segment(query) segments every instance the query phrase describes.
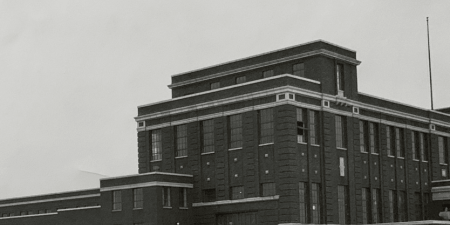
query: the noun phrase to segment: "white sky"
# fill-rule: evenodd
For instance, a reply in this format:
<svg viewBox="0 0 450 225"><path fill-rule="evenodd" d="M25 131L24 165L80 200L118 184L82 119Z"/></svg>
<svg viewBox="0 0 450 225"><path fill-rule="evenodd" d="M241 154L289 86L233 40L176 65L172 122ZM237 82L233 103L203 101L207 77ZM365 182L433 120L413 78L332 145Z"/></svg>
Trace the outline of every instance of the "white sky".
<svg viewBox="0 0 450 225"><path fill-rule="evenodd" d="M99 187L99 178L137 173L137 148L136 125L133 118L137 115L137 106L170 98L170 75L319 39L328 41L357 51L357 57L362 63L358 68L359 91L425 108L430 108L426 24L426 16L430 17L431 49L435 103L435 108L450 106L448 86L450 82L450 64L446 55L450 50L450 1L307 1L184 1L114 1L88 1L74 0L40 1L0 0L0 199L14 197Z"/></svg>

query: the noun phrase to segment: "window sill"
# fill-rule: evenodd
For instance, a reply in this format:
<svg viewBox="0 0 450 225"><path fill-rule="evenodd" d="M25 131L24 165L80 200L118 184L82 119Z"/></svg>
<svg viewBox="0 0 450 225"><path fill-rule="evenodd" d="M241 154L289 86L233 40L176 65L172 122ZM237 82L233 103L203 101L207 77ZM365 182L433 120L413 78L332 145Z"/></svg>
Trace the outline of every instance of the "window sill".
<svg viewBox="0 0 450 225"><path fill-rule="evenodd" d="M347 150L347 148L337 147L338 150Z"/></svg>
<svg viewBox="0 0 450 225"><path fill-rule="evenodd" d="M179 207L179 209L186 210L190 209L187 207Z"/></svg>
<svg viewBox="0 0 450 225"><path fill-rule="evenodd" d="M163 160L161 159L157 159L159 160L152 160L149 162L159 162Z"/></svg>
<svg viewBox="0 0 450 225"><path fill-rule="evenodd" d="M176 157L174 158L176 159L187 158L189 156L178 156Z"/></svg>
<svg viewBox="0 0 450 225"><path fill-rule="evenodd" d="M392 155L388 155L388 157L393 158L394 158L396 157Z"/></svg>
<svg viewBox="0 0 450 225"><path fill-rule="evenodd" d="M201 155L205 155L214 154L216 152L208 152L204 153L201 153Z"/></svg>
<svg viewBox="0 0 450 225"><path fill-rule="evenodd" d="M311 146L321 147L319 146L321 145L315 144L311 144Z"/></svg>
<svg viewBox="0 0 450 225"><path fill-rule="evenodd" d="M123 210L112 210L112 212L121 212Z"/></svg>
<svg viewBox="0 0 450 225"><path fill-rule="evenodd" d="M404 159L404 157L396 157L399 159Z"/></svg>
<svg viewBox="0 0 450 225"><path fill-rule="evenodd" d="M422 160L422 162L427 163L428 163L428 161Z"/></svg>
<svg viewBox="0 0 450 225"><path fill-rule="evenodd" d="M273 145L275 143L271 142L273 143L267 143L259 144L259 146Z"/></svg>
<svg viewBox="0 0 450 225"><path fill-rule="evenodd" d="M440 163L440 165L445 166L449 165L446 163Z"/></svg>
<svg viewBox="0 0 450 225"><path fill-rule="evenodd" d="M142 210L144 208L133 208L133 210Z"/></svg>
<svg viewBox="0 0 450 225"><path fill-rule="evenodd" d="M415 159L412 160L418 162L421 160Z"/></svg>
<svg viewBox="0 0 450 225"><path fill-rule="evenodd" d="M307 143L305 142L296 142L299 144L307 145Z"/></svg>
<svg viewBox="0 0 450 225"><path fill-rule="evenodd" d="M364 151L365 152L361 151L361 153L368 154L368 152Z"/></svg>
<svg viewBox="0 0 450 225"><path fill-rule="evenodd" d="M172 209L172 207L170 206L163 206L163 208L168 209Z"/></svg>
<svg viewBox="0 0 450 225"><path fill-rule="evenodd" d="M233 148L227 150L229 151L241 150L243 148L241 147L237 147L239 148Z"/></svg>
<svg viewBox="0 0 450 225"><path fill-rule="evenodd" d="M378 157L379 153L370 153L373 155L377 155Z"/></svg>

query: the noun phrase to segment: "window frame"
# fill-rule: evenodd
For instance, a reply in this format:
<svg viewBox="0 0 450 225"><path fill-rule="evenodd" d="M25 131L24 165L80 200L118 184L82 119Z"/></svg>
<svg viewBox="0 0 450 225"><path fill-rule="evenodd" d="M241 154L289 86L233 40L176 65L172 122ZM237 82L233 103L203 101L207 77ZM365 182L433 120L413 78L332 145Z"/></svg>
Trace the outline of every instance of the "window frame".
<svg viewBox="0 0 450 225"><path fill-rule="evenodd" d="M271 77L274 76L274 71L272 70L266 70L262 72L262 77L265 78Z"/></svg>
<svg viewBox="0 0 450 225"><path fill-rule="evenodd" d="M151 157L151 161L158 161L162 160L162 133L161 129L150 130L150 135Z"/></svg>
<svg viewBox="0 0 450 225"><path fill-rule="evenodd" d="M215 123L214 119L208 119L210 120L205 120L201 121L201 144L202 154L213 153L215 152L215 135L214 128Z"/></svg>
<svg viewBox="0 0 450 225"><path fill-rule="evenodd" d="M259 128L259 144L261 145L266 144L270 144L274 143L274 117L273 108L265 108L267 109L262 109L258 111L259 115L258 117L259 123L258 122Z"/></svg>
<svg viewBox="0 0 450 225"><path fill-rule="evenodd" d="M188 208L187 195L187 188L179 188L179 206L180 208L184 208L184 209Z"/></svg>
<svg viewBox="0 0 450 225"><path fill-rule="evenodd" d="M228 149L233 149L242 148L243 146L243 131L242 114L234 114L236 115L232 115L228 116L228 136L229 138Z"/></svg>
<svg viewBox="0 0 450 225"><path fill-rule="evenodd" d="M144 198L143 195L143 189L141 188L134 188L133 191L133 209L143 209Z"/></svg>
<svg viewBox="0 0 450 225"><path fill-rule="evenodd" d="M166 186L163 186L162 189L162 202L163 208L171 208L171 188Z"/></svg>
<svg viewBox="0 0 450 225"><path fill-rule="evenodd" d="M240 76L235 78L235 84L239 84L247 82L246 81L246 76L244 75L245 76Z"/></svg>
<svg viewBox="0 0 450 225"><path fill-rule="evenodd" d="M112 211L122 211L122 190L115 190L113 191L112 192Z"/></svg>
<svg viewBox="0 0 450 225"><path fill-rule="evenodd" d="M303 108L296 108L297 129L297 143L306 144L307 144L308 140L308 129L307 124L308 126L307 115L307 110Z"/></svg>
<svg viewBox="0 0 450 225"><path fill-rule="evenodd" d="M302 62L294 64L292 66L292 73L293 75L301 77L305 77L305 72L304 63Z"/></svg>
<svg viewBox="0 0 450 225"><path fill-rule="evenodd" d="M221 87L221 85L220 81L216 81L218 82L214 82L210 83L210 90L212 90L217 89Z"/></svg>
<svg viewBox="0 0 450 225"><path fill-rule="evenodd" d="M336 147L339 149L347 150L347 136L346 117L344 116L339 115L335 115L335 121L336 141Z"/></svg>
<svg viewBox="0 0 450 225"><path fill-rule="evenodd" d="M175 137L175 145L176 149L175 153L176 157L186 157L188 152L187 151L188 145L187 124L181 124L183 125L179 125L175 126L175 133L174 131Z"/></svg>

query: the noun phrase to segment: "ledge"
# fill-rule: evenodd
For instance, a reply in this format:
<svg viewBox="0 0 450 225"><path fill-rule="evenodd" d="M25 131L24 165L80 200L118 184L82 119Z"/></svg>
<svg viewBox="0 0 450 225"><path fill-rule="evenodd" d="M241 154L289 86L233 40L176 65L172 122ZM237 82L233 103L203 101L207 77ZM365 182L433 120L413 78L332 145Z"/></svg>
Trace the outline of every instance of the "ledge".
<svg viewBox="0 0 450 225"><path fill-rule="evenodd" d="M227 200L211 202L202 203L204 202L198 203L193 203L193 207L211 206L218 205L234 204L239 203L246 203L264 201L277 200L279 199L279 195L274 195L276 196L260 197L249 198L234 200Z"/></svg>

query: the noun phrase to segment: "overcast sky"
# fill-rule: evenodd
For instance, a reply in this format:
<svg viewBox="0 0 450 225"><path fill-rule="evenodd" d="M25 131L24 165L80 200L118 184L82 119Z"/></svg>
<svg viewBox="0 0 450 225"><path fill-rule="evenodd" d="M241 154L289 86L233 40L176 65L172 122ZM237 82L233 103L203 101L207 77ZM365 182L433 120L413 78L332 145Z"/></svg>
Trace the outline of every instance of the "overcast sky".
<svg viewBox="0 0 450 225"><path fill-rule="evenodd" d="M448 54L450 50L450 1L286 1L184 1L117 1L113 0L97 1L66 0L44 1L0 0L0 199L14 197L99 187L99 178L137 173L137 148L136 125L137 106L170 98L170 75L319 39L325 40L357 51L357 59L363 62L358 67L358 91L424 108L430 108L426 23L426 16L430 18L432 68L435 100L435 108L449 107L450 64Z"/></svg>

